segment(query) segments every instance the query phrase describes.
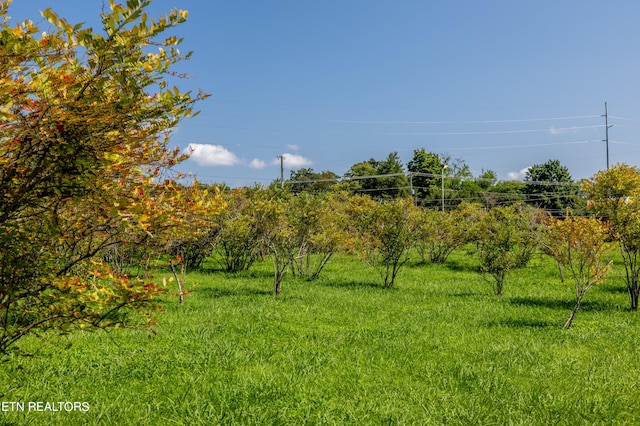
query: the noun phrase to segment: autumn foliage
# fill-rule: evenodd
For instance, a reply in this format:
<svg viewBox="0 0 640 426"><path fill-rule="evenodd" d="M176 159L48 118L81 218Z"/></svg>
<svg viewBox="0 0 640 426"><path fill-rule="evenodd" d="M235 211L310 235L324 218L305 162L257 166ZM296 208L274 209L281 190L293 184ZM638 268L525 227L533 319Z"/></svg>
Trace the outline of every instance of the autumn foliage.
<svg viewBox="0 0 640 426"><path fill-rule="evenodd" d="M610 269L611 262L606 258L608 229L607 225L599 219L594 217L573 217L569 216L562 220L550 218L544 231L546 249L557 261L561 265L567 269L573 279L575 290L575 303L574 308L563 328L566 329L570 328L577 312L580 307L586 293L589 289L603 280Z"/></svg>
<svg viewBox="0 0 640 426"><path fill-rule="evenodd" d="M582 188L586 195L592 212L606 220L611 229L611 236L618 241L625 268L627 289L631 310L638 310L640 295L640 204L636 201L640 200L640 171L638 167L625 164L616 164L609 169L597 173L590 179L583 182Z"/></svg>
<svg viewBox="0 0 640 426"><path fill-rule="evenodd" d="M139 244L169 232L191 215L184 209L215 209L215 201L193 189L186 201L182 190L165 175L166 171L182 159L180 151L167 149L169 133L181 119L191 114L194 103L205 96L201 93L193 95L170 86L173 65L184 58L177 49L180 40L174 37L160 38L163 32L185 21L188 12L177 10L152 20L144 12L150 0L129 0L125 6L110 1L108 10L102 13L102 32L69 23L48 9L42 13L51 26L44 33L30 21L12 25L8 16L10 1L0 1L0 97L0 285L0 354L28 332L53 328L65 331L89 326L102 327L130 323L134 311L147 316L159 289L154 284L114 269L103 259L105 251L117 244Z"/></svg>

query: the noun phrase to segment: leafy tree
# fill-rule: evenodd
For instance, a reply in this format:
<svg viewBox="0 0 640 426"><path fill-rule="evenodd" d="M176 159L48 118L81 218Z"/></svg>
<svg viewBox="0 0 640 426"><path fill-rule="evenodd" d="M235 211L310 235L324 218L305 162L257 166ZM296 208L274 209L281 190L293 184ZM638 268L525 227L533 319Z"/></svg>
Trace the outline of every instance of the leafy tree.
<svg viewBox="0 0 640 426"><path fill-rule="evenodd" d="M368 161L360 162L351 166L344 176L349 183L348 185L348 189L358 192L362 192L375 190L377 186L376 179L369 176L376 176L379 162L371 157Z"/></svg>
<svg viewBox="0 0 640 426"><path fill-rule="evenodd" d="M102 13L103 33L71 24L48 9L42 13L52 26L45 34L30 21L11 27L8 16L10 1L0 1L0 94L3 100L0 110L0 270L0 354L25 335L34 331L50 329L65 331L92 326L103 327L131 323L136 316L126 314L133 310L148 314L158 290L152 283L129 276L109 266L103 256L110 247L120 244L142 243L183 223L185 205L177 201L180 194L173 182L163 179L163 172L183 158L178 151L167 149L169 133L183 117L190 115L194 102L205 96L185 93L167 84L174 64L184 59L176 48L180 41L176 36L159 39L163 32L185 21L188 12L175 10L152 21L144 12L150 0L129 0L126 6L110 1L110 10Z"/></svg>
<svg viewBox="0 0 640 426"><path fill-rule="evenodd" d="M474 203L482 202L482 190L476 179L465 179L461 180L454 177L448 185L450 189L445 191L445 209L451 209L463 202Z"/></svg>
<svg viewBox="0 0 640 426"><path fill-rule="evenodd" d="M390 175L378 179L378 183L381 189L380 192L376 192L374 195L378 198L394 198L405 197L409 195L409 182L397 152L391 152L384 161L380 162L377 169L378 174L383 175Z"/></svg>
<svg viewBox="0 0 640 426"><path fill-rule="evenodd" d="M346 188L359 193L365 193L376 199L387 199L401 197L409 195L409 182L403 169L403 166L398 156L397 152L391 152L384 161L379 161L372 158L367 161L354 164L346 174L345 172L345 177L349 182Z"/></svg>
<svg viewBox="0 0 640 426"><path fill-rule="evenodd" d="M493 279L495 295L503 295L504 286L507 275L513 270L525 266L533 252L532 246L537 239L532 235L531 217L533 216L530 211L517 204L491 209L484 218L479 230L478 253L481 263L482 272L489 274Z"/></svg>
<svg viewBox="0 0 640 426"><path fill-rule="evenodd" d="M365 262L379 272L385 288L392 288L400 268L409 260L409 250L413 243L414 234L410 224L410 217L415 207L411 199L406 198L377 203L366 196L354 196L349 201L348 211L353 228L353 234L358 235L354 242L353 248Z"/></svg>
<svg viewBox="0 0 640 426"><path fill-rule="evenodd" d="M620 249L625 266L627 287L631 310L637 310L640 291L640 208L638 202L640 198L640 171L637 167L624 164L616 164L607 170L598 172L593 177L582 182L582 188L585 193L594 212L608 221L612 229L612 235L619 243Z"/></svg>
<svg viewBox="0 0 640 426"><path fill-rule="evenodd" d="M524 268L534 256L540 247L540 240L539 235L544 227L544 222L548 215L544 210L524 204L519 203L514 205L517 211L516 220L517 228L520 232L519 237L519 241L514 250L517 268Z"/></svg>
<svg viewBox="0 0 640 426"><path fill-rule="evenodd" d="M292 255L291 263L294 274L314 278L318 276L336 251L346 247L346 241L348 237L348 231L345 207L346 203L345 194L335 193L328 194L299 194L291 200L291 204L287 210L287 217L290 224L296 231L295 236L297 249Z"/></svg>
<svg viewBox="0 0 640 426"><path fill-rule="evenodd" d="M212 239L218 231L211 223L211 218L218 215L223 204L217 188L206 185L201 189L200 185L197 181L189 186L178 185L176 191L180 198L175 201L186 205L181 222L189 226L170 227L169 232L159 237L161 245L163 241L166 246L163 251L173 256L181 262L184 270L200 268L204 260L211 255L213 248Z"/></svg>
<svg viewBox="0 0 640 426"><path fill-rule="evenodd" d="M483 169L481 173L476 180L479 186L482 190L486 190L493 186L498 182L497 175L494 170L485 170Z"/></svg>
<svg viewBox="0 0 640 426"><path fill-rule="evenodd" d="M428 259L432 262L443 263L451 252L455 247L451 240L451 234L454 229L450 227L450 221L446 220L450 217L449 212L445 213L439 210L431 209L416 209L411 216L412 225L415 230L415 247L423 263Z"/></svg>
<svg viewBox="0 0 640 426"><path fill-rule="evenodd" d="M315 230L319 227L320 213L322 202L321 198L312 194L304 193L300 193L290 199L286 213L288 224L295 230L292 236L296 249L291 252L291 257L290 261L293 274L306 275L310 273L310 267L312 251L311 246L311 240Z"/></svg>
<svg viewBox="0 0 640 426"><path fill-rule="evenodd" d="M463 202L457 206L455 210L452 210L452 218L463 231L464 233L464 244L471 243L475 243L480 240L480 235L487 211L480 203L475 203Z"/></svg>
<svg viewBox="0 0 640 426"><path fill-rule="evenodd" d="M258 192L252 202L252 210L258 229L258 233L261 243L272 262L274 269L274 295L279 295L281 291L281 285L285 274L299 247L299 241L297 237L298 231L292 224L287 214L290 209L292 195L288 192L269 189Z"/></svg>
<svg viewBox="0 0 640 426"><path fill-rule="evenodd" d="M568 217L563 220L552 219L548 221L545 234L547 247L549 247L549 251L558 262L569 270L574 279L575 291L575 304L572 312L564 325L562 329L569 329L587 291L594 285L598 284L607 275L611 262L605 259L607 248L608 229L604 222L596 218L578 217Z"/></svg>
<svg viewBox="0 0 640 426"><path fill-rule="evenodd" d="M477 234L477 227L484 213L478 204L462 203L456 209L444 212L433 209L415 209L412 215L412 225L415 235L415 247L423 262L428 258L431 262L444 263L453 250L457 249L474 240Z"/></svg>
<svg viewBox="0 0 640 426"><path fill-rule="evenodd" d="M505 181L498 181L493 185L486 189L482 194L483 202L486 207L490 209L499 206L506 205L518 202L523 202L526 200L525 191L526 193L525 185L523 182L515 180L509 180Z"/></svg>
<svg viewBox="0 0 640 426"><path fill-rule="evenodd" d="M431 200L440 200L441 190L441 177L444 165L447 164L447 159L441 158L436 153L428 152L423 148L414 150L412 159L407 164L407 168L412 177L412 186L414 190L414 195L420 205L427 203Z"/></svg>
<svg viewBox="0 0 640 426"><path fill-rule="evenodd" d="M449 210L464 202L473 202L481 200L481 186L473 176L469 167L463 160L437 155L422 148L414 151L413 158L408 162L407 167L411 178L411 182L418 204L431 207L440 207L444 190L445 209Z"/></svg>
<svg viewBox="0 0 640 426"><path fill-rule="evenodd" d="M292 192L296 193L301 192L310 192L312 193L325 192L331 189L337 183L339 176L333 172L329 171L323 171L319 173L314 172L312 168L304 168L297 170L292 170L290 174L290 178L288 182Z"/></svg>
<svg viewBox="0 0 640 426"><path fill-rule="evenodd" d="M528 198L528 202L538 207L545 209L555 215L564 214L567 208L573 207L575 199L577 195L578 185L574 183L567 167L561 165L558 160L550 160L545 163L531 166L527 171L525 178L525 191Z"/></svg>
<svg viewBox="0 0 640 426"><path fill-rule="evenodd" d="M231 190L221 194L226 205L219 215L212 218L212 227L213 231L210 235L213 248L212 257L226 272L237 272L249 269L257 258L261 244L257 219L253 213L252 195L261 189L255 188L244 188Z"/></svg>

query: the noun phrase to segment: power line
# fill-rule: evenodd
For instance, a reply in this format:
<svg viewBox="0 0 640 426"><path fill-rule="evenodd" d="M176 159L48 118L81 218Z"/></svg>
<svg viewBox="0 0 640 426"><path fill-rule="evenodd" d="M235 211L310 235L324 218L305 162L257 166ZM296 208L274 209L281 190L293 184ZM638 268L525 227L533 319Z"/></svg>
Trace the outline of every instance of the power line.
<svg viewBox="0 0 640 426"><path fill-rule="evenodd" d="M328 182L353 181L370 179L386 178L404 176L409 177L409 175L424 177L441 178L441 174L418 172L406 172L401 173L395 173L357 176L344 176L333 179L328 178L299 180L286 180L285 183L290 184L302 184ZM513 182L518 182L526 185L541 186L580 186L578 182L544 181L513 180ZM484 181L489 182L493 179L477 178L460 178L449 176L445 176L445 180L451 180L456 179L462 181L469 181L480 182ZM432 187L423 187L423 189L430 188ZM415 186L414 186L414 188L420 188Z"/></svg>
<svg viewBox="0 0 640 426"><path fill-rule="evenodd" d="M495 131L442 132L413 132L409 133L405 132L361 132L357 133L353 132L327 132L328 134L337 135L363 135L400 136L472 136L489 135L512 134L519 134L542 133L572 131L587 129L594 129L604 127L601 125L593 125L589 126L576 126L560 128L554 128L513 130Z"/></svg>
<svg viewBox="0 0 640 426"><path fill-rule="evenodd" d="M554 143L532 144L510 145L477 146L473 147L465 147L453 148L449 147L445 148L433 148L434 151L470 151L479 150L502 149L534 148L552 146L566 145L581 144L585 144L595 142L592 140L581 140L579 141L562 142Z"/></svg>
<svg viewBox="0 0 640 426"><path fill-rule="evenodd" d="M552 121L560 120L581 119L594 118L601 117L598 115L585 115L581 116L572 116L562 117L540 118L518 119L490 120L480 120L458 121L378 121L356 120L333 120L330 122L350 124L368 124L401 125L431 125L454 124L497 124L510 123L529 122Z"/></svg>
<svg viewBox="0 0 640 426"><path fill-rule="evenodd" d="M336 135L348 136L352 135L373 136L377 135L386 136L463 136L468 135L472 136L487 135L512 134L523 134L553 132L574 131L586 129L599 128L603 125L578 126L555 128L511 130L495 131L437 132L381 132L369 131L365 132L341 131L332 131L328 130L322 131L310 131L303 128L264 128L240 126L232 126L208 124L197 124L193 127L202 127L223 129L267 132L303 132L307 134Z"/></svg>
<svg viewBox="0 0 640 426"><path fill-rule="evenodd" d="M605 102L605 113L603 116L605 119L605 140L603 140L606 144L606 163L607 171L609 168L609 128L613 126L608 124L608 113L607 102Z"/></svg>

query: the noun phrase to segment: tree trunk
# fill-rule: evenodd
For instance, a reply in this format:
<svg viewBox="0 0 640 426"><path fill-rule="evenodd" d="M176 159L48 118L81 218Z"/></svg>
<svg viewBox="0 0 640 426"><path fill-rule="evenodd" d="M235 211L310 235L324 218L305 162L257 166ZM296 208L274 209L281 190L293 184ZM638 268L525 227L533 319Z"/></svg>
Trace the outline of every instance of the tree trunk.
<svg viewBox="0 0 640 426"><path fill-rule="evenodd" d="M557 263L559 271L561 282L564 282L565 280L564 273L564 269L562 265L558 260Z"/></svg>
<svg viewBox="0 0 640 426"><path fill-rule="evenodd" d="M274 273L274 295L277 296L280 294L282 281L287 269L290 265L289 258L280 258L277 254L273 255Z"/></svg>
<svg viewBox="0 0 640 426"><path fill-rule="evenodd" d="M501 296L503 293L504 281L506 277L506 272L504 271L498 271L494 274L495 284L495 288L494 288L496 297L497 296Z"/></svg>
<svg viewBox="0 0 640 426"><path fill-rule="evenodd" d="M278 270L277 269L274 275L274 295L277 296L280 294L281 288L281 284L283 277L283 273Z"/></svg>
<svg viewBox="0 0 640 426"><path fill-rule="evenodd" d="M563 330L566 330L570 328L572 324L574 318L576 314L579 309L581 303L582 297L579 297L576 301L576 303L571 314L566 322L563 327Z"/></svg>
<svg viewBox="0 0 640 426"><path fill-rule="evenodd" d="M183 304L184 298L184 294L183 287L177 274L174 265L172 261L170 259L169 263L175 279L177 283L179 292L179 304Z"/></svg>
<svg viewBox="0 0 640 426"><path fill-rule="evenodd" d="M633 312L638 310L638 304L640 293L640 289L638 286L638 282L634 283L630 286L628 286L628 292L630 300L630 308Z"/></svg>

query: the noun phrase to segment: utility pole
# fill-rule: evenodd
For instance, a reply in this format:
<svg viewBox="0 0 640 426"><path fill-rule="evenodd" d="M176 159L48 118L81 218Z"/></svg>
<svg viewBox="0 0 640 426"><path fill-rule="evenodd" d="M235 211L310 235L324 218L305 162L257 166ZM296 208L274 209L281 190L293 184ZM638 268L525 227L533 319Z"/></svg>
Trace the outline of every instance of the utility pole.
<svg viewBox="0 0 640 426"><path fill-rule="evenodd" d="M414 197L413 178L414 173L413 172L409 172L410 188L410 195L415 204L417 205L417 201L415 197Z"/></svg>
<svg viewBox="0 0 640 426"><path fill-rule="evenodd" d="M446 211L445 210L444 188L444 170L448 168L448 164L444 164L441 171L441 190L442 212Z"/></svg>
<svg viewBox="0 0 640 426"><path fill-rule="evenodd" d="M605 119L605 140L603 140L606 144L606 159L607 171L609 168L609 128L614 126L608 124L608 111L607 102L605 102L605 113L603 116Z"/></svg>
<svg viewBox="0 0 640 426"><path fill-rule="evenodd" d="M284 160L284 156L282 155L281 155L277 157L280 161L280 173L281 189L285 188L284 187L284 163L283 165Z"/></svg>

